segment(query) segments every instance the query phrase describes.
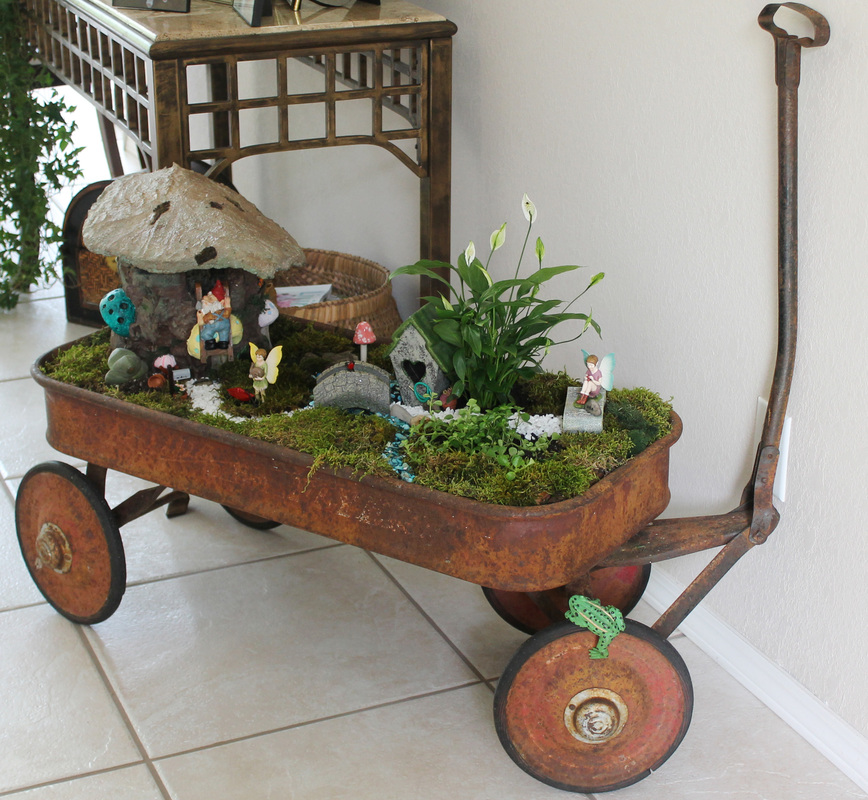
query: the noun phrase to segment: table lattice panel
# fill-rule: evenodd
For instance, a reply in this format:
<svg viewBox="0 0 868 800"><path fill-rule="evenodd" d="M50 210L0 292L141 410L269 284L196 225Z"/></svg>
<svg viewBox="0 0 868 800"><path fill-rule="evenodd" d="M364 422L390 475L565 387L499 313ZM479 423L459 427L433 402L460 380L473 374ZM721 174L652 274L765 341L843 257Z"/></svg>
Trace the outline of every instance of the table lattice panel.
<svg viewBox="0 0 868 800"><path fill-rule="evenodd" d="M258 53L254 56L222 56L218 58L187 59L183 61L181 95L182 136L191 159L218 161L216 170L248 155L353 144L373 144L387 149L420 177L427 175L427 50L420 42L400 45L376 44L357 49L323 48L308 52ZM211 131L210 140L202 144L202 131ZM249 88L254 82L260 90Z"/></svg>
<svg viewBox="0 0 868 800"><path fill-rule="evenodd" d="M152 75L151 62L103 27L57 0L26 0L30 39L44 63L64 82L74 87L99 108L101 112L133 138L146 159L152 159L151 118Z"/></svg>

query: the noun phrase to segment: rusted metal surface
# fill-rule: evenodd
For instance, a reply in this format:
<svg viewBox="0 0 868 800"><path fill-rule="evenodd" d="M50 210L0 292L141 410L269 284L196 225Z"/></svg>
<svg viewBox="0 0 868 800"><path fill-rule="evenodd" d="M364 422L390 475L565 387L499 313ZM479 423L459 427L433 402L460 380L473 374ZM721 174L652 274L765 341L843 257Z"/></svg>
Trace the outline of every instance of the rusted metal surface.
<svg viewBox="0 0 868 800"><path fill-rule="evenodd" d="M563 585L584 574L663 511L669 499L668 482L669 449L682 433L680 419L673 414L673 431L623 467L598 482L581 497L545 506L524 508L493 506L398 481L320 469L311 475L312 458L307 455L117 400L49 379L35 366L31 373L45 391L48 420L47 438L53 447L74 457L266 518L291 525L493 588L533 592ZM131 502L123 517L148 504L147 497Z"/></svg>
<svg viewBox="0 0 868 800"><path fill-rule="evenodd" d="M117 526L121 527L138 518L164 505L167 505L167 516L171 517L181 515L186 511L190 496L186 493L174 491L164 494L166 486L157 486L139 491L112 509Z"/></svg>
<svg viewBox="0 0 868 800"><path fill-rule="evenodd" d="M595 645L598 637L565 624L552 627L528 640L511 661L500 681L495 698L495 724L503 746L516 763L539 780L562 789L580 792L603 792L631 785L659 767L675 750L686 732L692 715L693 697L691 682L684 663L671 646L643 626L627 620L627 629L610 643L608 659L589 659L589 649Z"/></svg>
<svg viewBox="0 0 868 800"><path fill-rule="evenodd" d="M112 514L101 495L79 471L67 464L48 462L32 469L23 477L16 499L16 524L22 556L36 585L51 604L69 619L89 624L103 620L115 610L125 590L126 570L120 538Z"/></svg>
<svg viewBox="0 0 868 800"><path fill-rule="evenodd" d="M641 598L650 577L650 565L636 566L623 566L596 568L564 586L542 592L515 592L484 588L485 597L500 617L517 629L530 634L536 633L555 622L563 621L572 595L579 594L596 599L604 605L614 606L626 615L633 609Z"/></svg>
<svg viewBox="0 0 868 800"><path fill-rule="evenodd" d="M61 528L53 522L45 521L41 526L35 540L35 557L33 563L36 570L51 569L60 574L65 574L70 571L72 564L72 549L66 536Z"/></svg>

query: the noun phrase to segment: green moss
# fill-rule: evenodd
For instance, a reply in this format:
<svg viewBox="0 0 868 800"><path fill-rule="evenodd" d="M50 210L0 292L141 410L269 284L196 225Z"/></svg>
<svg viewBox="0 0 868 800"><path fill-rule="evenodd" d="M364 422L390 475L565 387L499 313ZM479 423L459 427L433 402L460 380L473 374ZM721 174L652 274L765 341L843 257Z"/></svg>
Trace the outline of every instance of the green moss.
<svg viewBox="0 0 868 800"><path fill-rule="evenodd" d="M406 448L407 459L415 471L418 484L483 502L506 505L525 506L556 502L583 494L595 482L627 461L633 445L627 431L615 430L597 434L567 434L552 441L547 452L534 454L533 462L518 469L504 468L493 459L478 452L447 451L433 454L427 451L414 450L411 441Z"/></svg>
<svg viewBox="0 0 868 800"><path fill-rule="evenodd" d="M519 378L514 386L513 394L516 404L532 415L562 415L568 386L581 386L581 381L570 377L567 373L562 371L557 373L549 373L541 372L530 378Z"/></svg>
<svg viewBox="0 0 868 800"><path fill-rule="evenodd" d="M53 359L45 363L43 369L45 374L59 381L71 384L93 391L104 392L107 388L103 378L108 370L107 361L111 350L109 329L105 328L98 331L79 343L73 345L60 353Z"/></svg>
<svg viewBox="0 0 868 800"><path fill-rule="evenodd" d="M499 409L479 417L479 430L474 429L473 415L465 415L460 423L440 432L436 423L421 426L406 442L402 450L420 485L487 503L521 506L555 502L576 496L670 430L671 405L646 388L612 390L608 393L603 434L567 434L528 445L500 425L513 409ZM285 347L277 382L268 388L264 404L238 403L222 388L225 410L241 421L195 410L185 395L106 386L103 379L110 348L108 330L100 331L62 352L44 367L50 377L135 404L312 455L314 467L350 468L359 474L394 475L382 452L393 439L396 429L382 417L326 407L307 409L289 415L281 412L306 407L318 373L330 362L319 355L324 352L338 353L354 349L345 337L279 319L272 327L272 341ZM567 387L580 382L562 373L540 373L515 385L523 409L532 414L562 414ZM250 390L249 359L243 355L220 368L222 387L238 386ZM384 346L369 350L369 359L389 366ZM525 448L512 465L504 465L504 452L514 459L513 447Z"/></svg>
<svg viewBox="0 0 868 800"><path fill-rule="evenodd" d="M650 390L640 387L632 389L614 389L608 393L605 410L604 425L607 429L614 428L627 432L633 444L630 455L635 456L653 442L670 432L672 406Z"/></svg>
<svg viewBox="0 0 868 800"><path fill-rule="evenodd" d="M384 447L394 438L396 428L379 415L356 414L332 407L320 407L298 412L292 415L273 415L258 421L248 435L267 442L313 455L315 459L315 466L325 465L335 468L348 467L362 474L392 475L391 469L383 456Z"/></svg>

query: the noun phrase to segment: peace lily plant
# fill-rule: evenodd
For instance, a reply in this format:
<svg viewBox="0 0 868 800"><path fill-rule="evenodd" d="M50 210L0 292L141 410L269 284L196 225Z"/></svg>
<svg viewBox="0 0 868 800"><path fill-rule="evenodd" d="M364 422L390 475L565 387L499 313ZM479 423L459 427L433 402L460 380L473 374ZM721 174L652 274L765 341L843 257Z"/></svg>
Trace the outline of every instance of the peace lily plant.
<svg viewBox="0 0 868 800"><path fill-rule="evenodd" d="M489 271L492 256L506 241L506 221L489 238L490 252L484 264L477 258L475 244L471 241L458 259L457 266L438 261L424 260L395 270L392 275L424 275L446 285L444 295L424 298L436 312L433 331L450 353L454 395L474 399L484 411L512 402L512 391L517 379L532 376L541 366L541 360L552 345L575 341L591 326L599 335L601 329L590 314L568 311L575 302L604 277L604 272L594 275L584 290L568 303L555 299L542 299L539 295L544 284L559 275L583 268L576 265L542 267L546 247L538 236L533 250L539 267L527 277L518 277L537 215L535 206L526 193L522 200L522 210L527 223L527 229L513 278L494 282ZM581 331L571 338L556 343L551 332L558 324L571 320L584 322ZM448 270L457 276L456 286L436 271ZM456 295L449 300L449 289Z"/></svg>

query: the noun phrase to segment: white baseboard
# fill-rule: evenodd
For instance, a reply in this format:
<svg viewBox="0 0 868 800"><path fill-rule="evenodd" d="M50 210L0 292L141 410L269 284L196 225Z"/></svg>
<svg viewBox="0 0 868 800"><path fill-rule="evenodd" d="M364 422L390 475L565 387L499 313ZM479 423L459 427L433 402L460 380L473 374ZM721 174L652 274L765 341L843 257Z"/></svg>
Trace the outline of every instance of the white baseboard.
<svg viewBox="0 0 868 800"><path fill-rule="evenodd" d="M699 605L678 628L684 634L861 788L868 791L868 741L817 698L713 613ZM660 613L670 606L685 588L658 569L653 571L643 599Z"/></svg>

